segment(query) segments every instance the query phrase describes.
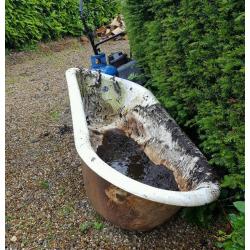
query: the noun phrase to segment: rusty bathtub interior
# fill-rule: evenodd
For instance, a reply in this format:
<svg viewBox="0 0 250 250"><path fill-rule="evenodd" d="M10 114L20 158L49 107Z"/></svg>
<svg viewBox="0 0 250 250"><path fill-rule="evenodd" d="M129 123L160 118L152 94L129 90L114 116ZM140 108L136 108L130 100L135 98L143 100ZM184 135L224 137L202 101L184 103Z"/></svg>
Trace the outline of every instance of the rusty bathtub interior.
<svg viewBox="0 0 250 250"><path fill-rule="evenodd" d="M108 220L124 229L146 231L166 221L182 207L191 207L204 205L212 202L218 198L220 191L219 185L206 159L200 151L182 131L176 123L149 90L131 81L83 69L71 68L66 71L66 76L68 87L73 125L75 145L78 153L83 161L83 172L85 189L88 197L96 211ZM149 159L157 165L163 165L173 172L179 191L166 190L150 186L137 181L122 174L111 167L100 158L96 153L98 146L102 144L103 134L110 129L120 129L140 146Z"/></svg>

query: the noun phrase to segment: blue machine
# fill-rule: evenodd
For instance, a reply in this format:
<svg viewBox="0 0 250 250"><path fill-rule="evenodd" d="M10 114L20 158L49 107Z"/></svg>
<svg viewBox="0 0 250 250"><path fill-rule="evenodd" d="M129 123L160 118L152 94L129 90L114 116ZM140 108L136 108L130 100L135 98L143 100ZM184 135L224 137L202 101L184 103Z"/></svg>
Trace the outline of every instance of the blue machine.
<svg viewBox="0 0 250 250"><path fill-rule="evenodd" d="M108 59L109 65L107 62L105 53L100 52L99 45L108 41L114 38L125 34L125 32L121 32L115 35L101 41L95 44L93 32L88 25L86 20L89 12L85 7L85 11L83 11L83 0L80 0L80 4L79 8L80 14L84 29L91 44L94 53L91 57L91 69L100 71L103 73L114 76L118 76L122 78L126 78L132 73L138 73L139 71L134 60L129 59L126 54L122 52L118 52L112 53L109 57L108 55Z"/></svg>
<svg viewBox="0 0 250 250"><path fill-rule="evenodd" d="M114 76L118 76L118 71L116 67L112 65L107 65L106 57L105 53L99 53L101 54L93 55L91 57L91 69L95 70L99 70L103 73Z"/></svg>

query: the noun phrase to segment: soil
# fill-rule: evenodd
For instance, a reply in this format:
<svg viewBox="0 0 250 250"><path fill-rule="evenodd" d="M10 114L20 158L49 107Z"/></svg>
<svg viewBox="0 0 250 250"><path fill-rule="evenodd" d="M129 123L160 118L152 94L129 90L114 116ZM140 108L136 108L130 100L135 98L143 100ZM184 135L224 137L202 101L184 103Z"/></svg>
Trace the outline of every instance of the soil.
<svg viewBox="0 0 250 250"><path fill-rule="evenodd" d="M131 178L148 185L159 188L169 190L178 191L178 186L176 182L172 171L167 169L164 165L157 165L152 162L146 155L139 145L132 139L126 136L122 130L114 129L105 132L103 138L102 146L101 144L97 149L97 153L99 157L107 163L113 168L125 175Z"/></svg>
<svg viewBox="0 0 250 250"><path fill-rule="evenodd" d="M103 219L95 212L88 200L85 193L81 169L82 162L75 149L67 88L65 76L65 70L71 67L89 66L89 58L92 53L89 43L84 40L81 45L79 40L70 38L40 45L37 51L12 53L6 56L6 249L169 249L173 250L210 249L215 249L214 242L219 227L216 221L207 229L191 224L182 219L179 214L161 226L149 232L129 232L116 227ZM129 46L126 40L111 41L100 48L108 54L114 51L123 50L129 54Z"/></svg>

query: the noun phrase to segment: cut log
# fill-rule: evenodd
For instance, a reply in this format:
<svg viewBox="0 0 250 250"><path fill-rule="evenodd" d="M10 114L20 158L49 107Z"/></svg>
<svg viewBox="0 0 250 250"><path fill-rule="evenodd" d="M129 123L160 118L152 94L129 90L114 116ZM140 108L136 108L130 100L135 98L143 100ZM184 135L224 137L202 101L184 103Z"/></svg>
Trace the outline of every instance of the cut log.
<svg viewBox="0 0 250 250"><path fill-rule="evenodd" d="M110 25L111 26L116 27L120 27L121 25L119 21L118 22L118 17L115 17L112 21Z"/></svg>
<svg viewBox="0 0 250 250"><path fill-rule="evenodd" d="M112 30L112 34L114 34L115 35L124 31L125 30L119 27L115 28L117 29Z"/></svg>

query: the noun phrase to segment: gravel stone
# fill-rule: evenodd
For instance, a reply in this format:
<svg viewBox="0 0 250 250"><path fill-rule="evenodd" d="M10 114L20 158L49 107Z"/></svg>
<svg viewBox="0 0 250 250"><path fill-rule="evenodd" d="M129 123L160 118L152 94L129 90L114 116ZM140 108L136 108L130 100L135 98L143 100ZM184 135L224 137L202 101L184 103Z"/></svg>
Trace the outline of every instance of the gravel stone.
<svg viewBox="0 0 250 250"><path fill-rule="evenodd" d="M10 239L12 242L16 242L17 241L17 237L15 236L14 236Z"/></svg>

